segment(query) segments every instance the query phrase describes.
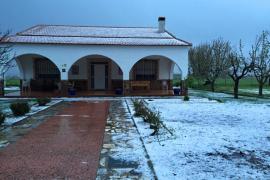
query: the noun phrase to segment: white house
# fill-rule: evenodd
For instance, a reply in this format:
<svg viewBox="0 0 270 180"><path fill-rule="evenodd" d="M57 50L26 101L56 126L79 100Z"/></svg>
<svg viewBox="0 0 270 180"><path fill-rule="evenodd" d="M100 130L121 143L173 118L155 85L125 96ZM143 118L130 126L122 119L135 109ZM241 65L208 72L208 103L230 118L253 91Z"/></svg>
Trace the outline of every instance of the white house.
<svg viewBox="0 0 270 180"><path fill-rule="evenodd" d="M30 84L32 92L55 92L60 89L62 93L68 92L67 89L72 87L77 92L83 92L87 95L102 93L112 94L116 91L124 91L124 94L142 94L146 91L148 95L167 90L169 94L172 88L173 70L176 64L181 70L183 80L187 77L188 69L188 51L191 43L178 39L165 29L165 17L159 17L158 23L158 28L146 27L116 27L53 25L37 25L8 38L8 42L13 44L13 49L16 54L16 59L20 72L21 79Z"/></svg>

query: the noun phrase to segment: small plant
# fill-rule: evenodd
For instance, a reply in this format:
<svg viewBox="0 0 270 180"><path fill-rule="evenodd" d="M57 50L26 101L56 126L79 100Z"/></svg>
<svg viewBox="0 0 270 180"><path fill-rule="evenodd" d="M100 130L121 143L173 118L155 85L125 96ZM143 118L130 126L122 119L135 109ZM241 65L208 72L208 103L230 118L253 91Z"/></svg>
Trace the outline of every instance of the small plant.
<svg viewBox="0 0 270 180"><path fill-rule="evenodd" d="M6 117L4 113L2 112L0 112L0 124L1 126L4 122Z"/></svg>
<svg viewBox="0 0 270 180"><path fill-rule="evenodd" d="M185 101L189 101L190 99L188 95L185 95L183 99Z"/></svg>
<svg viewBox="0 0 270 180"><path fill-rule="evenodd" d="M152 129L154 130L152 134L151 132L151 136L158 135L159 129L162 128L166 130L172 135L173 135L172 131L167 128L163 123L161 120L160 112L155 110L155 109L153 110L147 107L147 103L145 101L141 100L133 100L133 103L135 112L134 116L139 116L143 118L144 122L145 122L149 123L150 127L150 129Z"/></svg>
<svg viewBox="0 0 270 180"><path fill-rule="evenodd" d="M47 97L43 98L37 98L36 101L37 101L39 106L44 106L50 102L51 102L51 99Z"/></svg>
<svg viewBox="0 0 270 180"><path fill-rule="evenodd" d="M135 112L134 116L145 116L147 114L147 110L144 105L143 100L133 100L133 104L135 109Z"/></svg>
<svg viewBox="0 0 270 180"><path fill-rule="evenodd" d="M173 81L173 86L176 87L180 87L181 83L180 81L175 81L174 83Z"/></svg>
<svg viewBox="0 0 270 180"><path fill-rule="evenodd" d="M10 108L14 116L20 116L24 115L30 111L30 107L28 103L26 102L17 102L10 104Z"/></svg>

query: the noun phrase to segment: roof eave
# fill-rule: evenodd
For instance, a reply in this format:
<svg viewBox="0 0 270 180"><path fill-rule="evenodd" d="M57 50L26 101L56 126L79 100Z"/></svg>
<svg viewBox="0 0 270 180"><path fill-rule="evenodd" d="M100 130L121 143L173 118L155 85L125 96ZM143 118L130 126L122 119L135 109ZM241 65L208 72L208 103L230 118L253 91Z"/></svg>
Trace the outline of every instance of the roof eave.
<svg viewBox="0 0 270 180"><path fill-rule="evenodd" d="M48 45L97 45L97 46L101 45L105 46L103 45L116 46L158 46L175 47L173 46L180 47L187 47L191 46L190 44L174 45L164 44L166 45L158 44L119 44L121 43L117 44L116 43L114 44L98 43L65 43L67 42L63 43L59 42L55 43L45 42L47 43L43 42L22 42L6 41L8 42L3 42L1 43L14 44L31 44Z"/></svg>

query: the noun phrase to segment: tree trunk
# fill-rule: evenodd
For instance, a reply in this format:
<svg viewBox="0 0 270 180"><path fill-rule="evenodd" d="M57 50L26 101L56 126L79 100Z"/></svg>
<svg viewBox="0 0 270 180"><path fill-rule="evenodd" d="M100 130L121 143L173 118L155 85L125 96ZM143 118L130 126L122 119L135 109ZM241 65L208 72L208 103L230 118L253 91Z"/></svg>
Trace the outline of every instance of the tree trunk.
<svg viewBox="0 0 270 180"><path fill-rule="evenodd" d="M238 99L238 95L239 85L239 79L236 79L234 82L234 98L237 99Z"/></svg>
<svg viewBox="0 0 270 180"><path fill-rule="evenodd" d="M0 78L0 96L4 96L4 80Z"/></svg>
<svg viewBox="0 0 270 180"><path fill-rule="evenodd" d="M259 96L263 96L263 83L259 83Z"/></svg>
<svg viewBox="0 0 270 180"><path fill-rule="evenodd" d="M213 81L210 83L211 87L211 91L214 92L215 92L215 81Z"/></svg>

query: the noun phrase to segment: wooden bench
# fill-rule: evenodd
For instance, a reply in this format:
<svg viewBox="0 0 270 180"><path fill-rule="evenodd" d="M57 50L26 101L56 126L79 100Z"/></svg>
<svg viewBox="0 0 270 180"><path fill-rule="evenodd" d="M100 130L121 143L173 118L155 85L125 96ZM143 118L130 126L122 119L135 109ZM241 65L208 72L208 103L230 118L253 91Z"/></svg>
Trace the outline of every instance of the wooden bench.
<svg viewBox="0 0 270 180"><path fill-rule="evenodd" d="M132 91L134 87L141 87L147 89L145 90L150 90L150 81L130 81L130 87Z"/></svg>

